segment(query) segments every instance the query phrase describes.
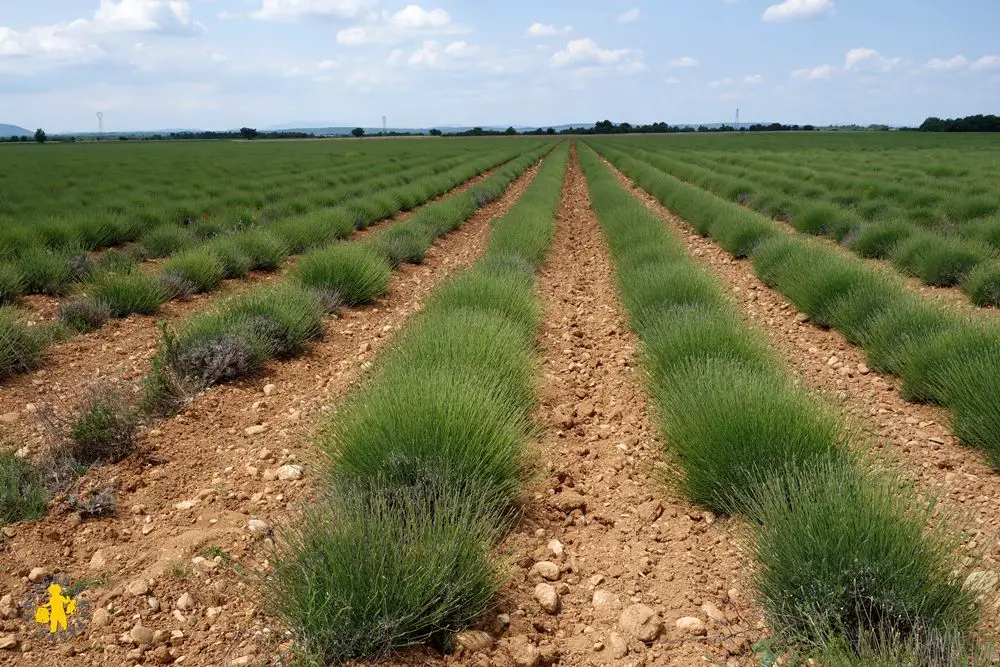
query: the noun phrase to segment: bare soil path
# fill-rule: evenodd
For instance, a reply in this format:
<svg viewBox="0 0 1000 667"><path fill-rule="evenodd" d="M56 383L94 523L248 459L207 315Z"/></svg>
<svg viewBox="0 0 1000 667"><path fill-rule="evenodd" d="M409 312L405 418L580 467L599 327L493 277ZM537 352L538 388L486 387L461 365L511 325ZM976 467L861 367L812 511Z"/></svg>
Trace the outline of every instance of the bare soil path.
<svg viewBox="0 0 1000 667"><path fill-rule="evenodd" d="M85 521L78 515L51 511L45 521L10 526L0 550L0 646L10 637L16 645L0 649L0 664L39 665L130 665L134 664L241 665L278 664L289 647L281 629L260 614L257 599L242 573L260 569L272 524L293 519L296 508L309 498L316 480L315 451L309 440L333 400L347 392L390 336L418 310L429 291L449 275L472 264L483 252L492 220L510 210L537 172L537 166L515 181L501 198L483 207L463 226L431 247L422 266L405 266L395 273L387 296L371 307L345 311L342 318L329 320L324 337L299 358L269 365L260 377L212 388L173 418L146 432L139 443L146 450L120 465L91 469L84 480L92 486L114 483L118 489L118 512L109 518ZM79 637L49 642L37 637L31 609L18 609L34 588L29 576L35 567L88 587L81 595L89 618Z"/></svg>
<svg viewBox="0 0 1000 667"><path fill-rule="evenodd" d="M805 385L827 394L832 402L841 404L849 425L859 427L870 447L871 458L913 478L915 486L943 497L948 507L960 515L966 534L966 546L983 550L982 570L998 570L1000 557L1000 473L992 469L982 454L961 444L949 429L947 412L936 406L906 402L900 395L898 378L869 370L863 349L849 343L840 333L813 324L779 293L758 280L749 261L734 259L714 242L696 234L688 225L607 163L625 186L676 233L690 253L728 285L747 322L763 330L789 366ZM995 626L995 610L989 608L985 616L989 626Z"/></svg>
<svg viewBox="0 0 1000 667"><path fill-rule="evenodd" d="M671 494L664 480L672 473L662 463L654 420L649 413L636 359L638 341L629 330L617 299L612 267L596 217L591 210L586 183L575 157L571 156L560 205L553 248L541 273L538 294L544 308L544 321L538 341L540 357L539 405L535 417L539 427L538 459L542 477L532 489L525 520L508 542L516 568L495 622L484 629L502 637L491 652L456 655L447 662L481 665L663 665L725 664L729 655L740 665L749 645L748 598L741 592L739 556L733 545L734 523L717 519ZM620 622L626 608L639 617L651 611L656 617L638 625L647 630L663 622L657 639L645 642L635 636L636 623ZM535 591L550 585L560 599L557 612L545 612ZM693 633L675 627L679 617L696 617L701 627Z"/></svg>

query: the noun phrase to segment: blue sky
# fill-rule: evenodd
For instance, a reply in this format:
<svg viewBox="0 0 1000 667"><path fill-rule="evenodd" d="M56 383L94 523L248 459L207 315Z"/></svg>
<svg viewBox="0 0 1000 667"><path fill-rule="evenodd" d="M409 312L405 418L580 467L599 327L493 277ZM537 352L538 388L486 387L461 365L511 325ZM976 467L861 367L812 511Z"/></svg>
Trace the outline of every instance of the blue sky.
<svg viewBox="0 0 1000 667"><path fill-rule="evenodd" d="M107 131L188 127L218 129L300 122L375 126L386 113L390 126L463 125L542 125L601 120L686 123L730 120L739 106L742 120L826 123L918 123L925 117L1000 112L1000 1L984 0L587 0L476 2L465 0L199 0L22 0L0 3L0 121L57 131L96 129L96 112L103 112Z"/></svg>

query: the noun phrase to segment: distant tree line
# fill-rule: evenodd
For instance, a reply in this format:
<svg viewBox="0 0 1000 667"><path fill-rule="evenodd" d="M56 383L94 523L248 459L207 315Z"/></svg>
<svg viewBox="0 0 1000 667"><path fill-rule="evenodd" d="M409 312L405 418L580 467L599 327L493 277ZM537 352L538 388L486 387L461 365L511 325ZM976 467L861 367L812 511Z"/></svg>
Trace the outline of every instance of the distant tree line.
<svg viewBox="0 0 1000 667"><path fill-rule="evenodd" d="M918 129L923 132L1000 132L1000 116L979 114L956 119L943 119L935 117L929 117L922 123Z"/></svg>
<svg viewBox="0 0 1000 667"><path fill-rule="evenodd" d="M619 134L643 134L698 133L749 131L812 131L818 129L813 125L784 125L780 123L772 123L768 125L756 124L738 129L734 126L724 124L716 126L701 125L697 127L686 125L671 125L665 122L635 125L625 122L617 124L607 120L596 122L593 127L586 128L580 127L572 127L561 130L558 134L575 134L596 135Z"/></svg>

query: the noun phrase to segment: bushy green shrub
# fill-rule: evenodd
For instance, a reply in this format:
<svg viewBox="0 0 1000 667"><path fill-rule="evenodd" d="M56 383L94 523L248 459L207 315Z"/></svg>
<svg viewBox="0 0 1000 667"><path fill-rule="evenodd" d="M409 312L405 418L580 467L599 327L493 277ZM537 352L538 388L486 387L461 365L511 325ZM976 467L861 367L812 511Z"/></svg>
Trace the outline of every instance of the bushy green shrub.
<svg viewBox="0 0 1000 667"><path fill-rule="evenodd" d="M9 452L0 452L0 525L6 525L21 521L37 519L44 515L47 498L37 471L30 463Z"/></svg>
<svg viewBox="0 0 1000 667"><path fill-rule="evenodd" d="M107 463L117 463L132 453L135 445L134 439L138 423L138 416L121 393L108 389L91 389L75 418L70 425L68 436L70 454L76 462L85 466Z"/></svg>
<svg viewBox="0 0 1000 667"><path fill-rule="evenodd" d="M917 298L903 298L876 316L859 336L861 346L866 350L869 361L875 369L899 375L903 372L919 348L952 326L952 320L942 311L928 307ZM847 305L840 305L841 310Z"/></svg>
<svg viewBox="0 0 1000 667"><path fill-rule="evenodd" d="M271 232L282 240L289 253L296 254L325 245L334 240L348 237L354 230L351 219L338 209L328 209L313 212L281 220L270 227Z"/></svg>
<svg viewBox="0 0 1000 667"><path fill-rule="evenodd" d="M535 330L539 315L537 307L530 292L526 292L524 280L505 278L478 272L460 274L438 288L429 300L428 308L442 313L463 310L472 310L502 315L526 330Z"/></svg>
<svg viewBox="0 0 1000 667"><path fill-rule="evenodd" d="M24 294L25 288L25 284L24 277L16 266L8 262L0 263L0 306L10 303L14 301Z"/></svg>
<svg viewBox="0 0 1000 667"><path fill-rule="evenodd" d="M46 344L45 336L36 327L32 327L26 324L17 311L9 307L2 307L0 311L0 377L36 368L41 361L41 353Z"/></svg>
<svg viewBox="0 0 1000 667"><path fill-rule="evenodd" d="M287 255L287 251L282 241L269 232L261 230L254 230L234 235L233 242L242 253L250 259L250 267L254 270L275 270L281 266Z"/></svg>
<svg viewBox="0 0 1000 667"><path fill-rule="evenodd" d="M777 372L778 366L768 343L760 336L750 330L731 311L703 305L664 308L643 327L643 365L650 377L663 378L671 376L686 366L709 360L729 361L757 372Z"/></svg>
<svg viewBox="0 0 1000 667"><path fill-rule="evenodd" d="M149 315L157 311L160 305L167 300L168 291L154 279L136 272L125 274L107 274L97 277L88 287L89 296L96 302L105 304L113 317L121 318L133 314Z"/></svg>
<svg viewBox="0 0 1000 667"><path fill-rule="evenodd" d="M419 264L423 261L426 251L432 240L431 235L423 229L414 226L396 225L373 237L366 244L379 254L386 258L390 266L396 267L404 263Z"/></svg>
<svg viewBox="0 0 1000 667"><path fill-rule="evenodd" d="M312 252L302 257L293 272L296 279L303 285L314 288L319 288L338 293L346 305L353 306L369 303L387 292L391 273L391 269L387 261L373 250L357 244L338 244L326 249Z"/></svg>
<svg viewBox="0 0 1000 667"><path fill-rule="evenodd" d="M45 294L58 296L65 293L75 278L73 267L70 262L70 257L68 253L55 251L42 247L35 247L26 250L19 256L16 265L18 271L21 275L25 292L33 294Z"/></svg>
<svg viewBox="0 0 1000 667"><path fill-rule="evenodd" d="M243 278L253 267L254 262L241 245L238 238L234 235L219 236L206 246L207 250L217 257L223 271L223 278Z"/></svg>
<svg viewBox="0 0 1000 667"><path fill-rule="evenodd" d="M915 231L911 224L901 221L892 222L867 223L859 227L858 231L846 245L859 256L871 258L885 259L890 257L898 245L907 240Z"/></svg>
<svg viewBox="0 0 1000 667"><path fill-rule="evenodd" d="M148 257L153 258L167 257L181 250L193 247L197 242L195 236L186 228L172 224L164 224L153 228L142 235L139 241Z"/></svg>
<svg viewBox="0 0 1000 667"><path fill-rule="evenodd" d="M112 248L101 254L96 263L95 272L100 273L106 272L115 273L129 273L136 270L141 254L134 251L122 251Z"/></svg>
<svg viewBox="0 0 1000 667"><path fill-rule="evenodd" d="M194 287L195 293L208 292L218 288L224 275L225 270L219 258L209 249L195 249L176 254L165 263L161 271L162 275L176 275L189 283Z"/></svg>
<svg viewBox="0 0 1000 667"><path fill-rule="evenodd" d="M685 364L669 375L655 378L656 402L663 416L662 427L665 440L684 471L681 484L687 496L697 503L721 512L745 511L746 497L752 497L766 481L787 476L789 471L818 463L842 459L840 423L833 413L814 398L773 375L751 371L739 361L717 359Z"/></svg>
<svg viewBox="0 0 1000 667"><path fill-rule="evenodd" d="M90 332L99 328L111 317L110 309L106 304L89 299L76 299L60 303L59 310L59 322L73 330L80 333Z"/></svg>
<svg viewBox="0 0 1000 667"><path fill-rule="evenodd" d="M973 269L961 283L961 290L968 295L974 304L983 307L1000 307L1000 263L993 261L988 261L980 264Z"/></svg>
<svg viewBox="0 0 1000 667"><path fill-rule="evenodd" d="M974 268L991 257L991 253L974 242L927 233L918 233L911 236L899 245L893 254L892 261L901 270L919 278L928 285L941 286L950 286L958 284L967 277Z"/></svg>
<svg viewBox="0 0 1000 667"><path fill-rule="evenodd" d="M281 532L273 571L262 583L271 611L288 626L305 654L323 665L357 659L374 660L396 650L427 643L443 648L450 634L466 627L489 608L504 576L489 557L489 545L499 536L503 518L480 506L481 492L463 495L439 488L402 490L358 485L341 491L334 503L309 512L298 526Z"/></svg>
<svg viewBox="0 0 1000 667"><path fill-rule="evenodd" d="M822 646L841 637L855 651L872 644L906 645L913 641L929 650L944 636L967 637L977 622L972 593L962 587L963 577L953 573L957 540L947 536L938 519L932 518L933 503L916 500L903 481L882 479L844 467L828 466L798 472L768 483L752 497L748 512L757 524L749 543L756 563L752 577L771 626L790 645Z"/></svg>
<svg viewBox="0 0 1000 667"><path fill-rule="evenodd" d="M798 231L819 236L829 235L836 225L842 210L838 207L823 203L806 203L792 211L788 222Z"/></svg>
<svg viewBox="0 0 1000 667"><path fill-rule="evenodd" d="M281 284L237 297L206 313L197 315L185 322L176 334L166 334L160 354L162 372L171 371L179 382L196 390L251 374L268 358L298 354L303 350L306 343L320 335L323 323L323 309L315 294L292 285ZM162 379L152 383L157 386L166 384Z"/></svg>

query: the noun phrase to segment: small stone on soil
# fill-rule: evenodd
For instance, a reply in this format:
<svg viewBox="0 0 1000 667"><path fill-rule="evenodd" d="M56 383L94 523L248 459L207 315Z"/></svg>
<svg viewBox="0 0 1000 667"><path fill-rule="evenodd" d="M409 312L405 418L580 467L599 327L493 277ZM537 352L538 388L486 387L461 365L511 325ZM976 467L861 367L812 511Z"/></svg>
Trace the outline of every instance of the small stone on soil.
<svg viewBox="0 0 1000 667"><path fill-rule="evenodd" d="M696 617L691 617L689 616L680 618L675 623L676 627L687 634L698 636L706 634L706 630L704 622L700 619Z"/></svg>
<svg viewBox="0 0 1000 667"><path fill-rule="evenodd" d="M641 604L635 604L626 608L622 613L619 619L619 627L628 634L643 642L653 642L658 636L662 628L662 620L652 608Z"/></svg>
<svg viewBox="0 0 1000 667"><path fill-rule="evenodd" d="M538 576L549 581L555 581L559 579L561 574L559 566L553 562L547 561L539 561L532 566L530 574Z"/></svg>
<svg viewBox="0 0 1000 667"><path fill-rule="evenodd" d="M534 590L534 597L544 611L550 614L555 614L559 609L560 600L559 595L556 590L552 585L543 583L538 583Z"/></svg>

